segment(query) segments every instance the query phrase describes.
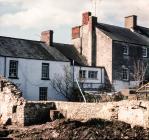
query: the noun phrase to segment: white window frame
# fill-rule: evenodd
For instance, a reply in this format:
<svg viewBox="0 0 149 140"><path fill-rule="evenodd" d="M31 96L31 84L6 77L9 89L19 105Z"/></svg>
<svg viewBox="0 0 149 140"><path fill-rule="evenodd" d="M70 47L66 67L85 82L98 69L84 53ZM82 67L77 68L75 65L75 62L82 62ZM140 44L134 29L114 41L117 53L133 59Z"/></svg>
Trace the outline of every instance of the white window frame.
<svg viewBox="0 0 149 140"><path fill-rule="evenodd" d="M98 75L98 71L88 71L88 78L91 79L97 79Z"/></svg>
<svg viewBox="0 0 149 140"><path fill-rule="evenodd" d="M127 68L123 68L122 71L122 79L128 81L129 79L129 69ZM125 74L127 75L125 77L124 75L124 70L126 70ZM128 78L123 78L126 77Z"/></svg>
<svg viewBox="0 0 149 140"><path fill-rule="evenodd" d="M16 79L18 78L18 61L16 60L10 60L9 63L9 78Z"/></svg>
<svg viewBox="0 0 149 140"><path fill-rule="evenodd" d="M146 47L142 47L142 57L145 57L143 58L147 57L147 54L148 52ZM145 55L144 53L145 50Z"/></svg>
<svg viewBox="0 0 149 140"><path fill-rule="evenodd" d="M84 79L86 78L86 70L80 70L79 73L79 78Z"/></svg>
<svg viewBox="0 0 149 140"><path fill-rule="evenodd" d="M49 63L42 63L42 74L41 79L44 80L49 80Z"/></svg>
<svg viewBox="0 0 149 140"><path fill-rule="evenodd" d="M129 48L126 44L126 46L123 46L123 54L125 55L129 55Z"/></svg>

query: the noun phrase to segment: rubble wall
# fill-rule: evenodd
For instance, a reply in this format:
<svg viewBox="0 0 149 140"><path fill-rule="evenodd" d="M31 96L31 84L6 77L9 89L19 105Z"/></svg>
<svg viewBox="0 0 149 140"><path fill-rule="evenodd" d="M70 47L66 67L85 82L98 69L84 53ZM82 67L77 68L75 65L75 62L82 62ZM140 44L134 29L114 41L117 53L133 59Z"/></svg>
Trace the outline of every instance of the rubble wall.
<svg viewBox="0 0 149 140"><path fill-rule="evenodd" d="M50 110L54 110L56 109L55 104L54 102L42 101L35 102L29 101L31 102L27 102L24 107L24 125L28 125L35 124L44 123L48 121L50 121ZM21 121L20 122L21 124Z"/></svg>
<svg viewBox="0 0 149 140"><path fill-rule="evenodd" d="M12 124L16 122L17 122L16 118L15 116L19 117L19 114L24 113L22 112L20 113L17 111L19 106L21 106L22 108L22 106L25 102L24 98L21 97L22 93L21 92L17 87L16 85L15 85L11 82L7 80L3 77L0 77L0 124ZM13 119L14 118L16 119Z"/></svg>
<svg viewBox="0 0 149 140"><path fill-rule="evenodd" d="M24 107L24 117L24 125L28 124L32 124L40 122L47 119L50 115L50 110L59 110L66 118L70 119L83 120L87 120L93 118L99 118L109 120L116 120L123 121L132 125L133 126L137 125L142 126L146 128L149 128L149 102L145 101L129 101L125 100L125 101L116 102L96 103L83 103L63 102L56 101L54 102L26 102L26 103Z"/></svg>
<svg viewBox="0 0 149 140"><path fill-rule="evenodd" d="M67 118L76 119L80 119L84 120L85 119L96 118L100 118L110 120L116 120L123 121L132 125L133 126L137 125L142 126L146 128L147 126L149 129L149 102L147 101L135 101L137 100L132 101L124 100L125 101L115 102L97 103L73 103L59 102L55 102L57 109L63 111Z"/></svg>

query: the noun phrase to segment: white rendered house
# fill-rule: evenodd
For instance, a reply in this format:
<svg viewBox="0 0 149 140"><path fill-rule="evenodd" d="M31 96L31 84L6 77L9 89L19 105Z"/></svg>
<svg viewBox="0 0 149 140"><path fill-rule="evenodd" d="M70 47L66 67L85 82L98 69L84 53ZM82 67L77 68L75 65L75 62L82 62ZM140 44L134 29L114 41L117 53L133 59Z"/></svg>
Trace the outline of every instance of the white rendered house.
<svg viewBox="0 0 149 140"><path fill-rule="evenodd" d="M18 86L21 90L25 99L30 100L67 100L62 94L59 94L51 84L51 82L55 77L56 74L60 77L65 75L65 68L67 67L74 76L79 81L80 85L83 90L91 90L89 91L99 90L99 88L103 87L105 82L104 77L104 67L90 67L86 65L83 57L79 55L79 54L73 45L56 43L53 42L53 31L44 31L41 35L41 41L36 41L16 38L6 37L0 36L0 74L10 80ZM72 65L72 61L74 61L74 65ZM84 75L85 72L85 77Z"/></svg>
<svg viewBox="0 0 149 140"><path fill-rule="evenodd" d="M26 40L13 38L5 37L0 37L0 74L15 83L22 90L23 96L25 99L30 100L66 100L61 95L56 93L56 91L52 88L50 84L50 81L54 76L56 74L64 75L64 71L63 67L70 67L70 61L57 51L55 49L55 55L50 54L44 47L47 47L44 43L36 41Z"/></svg>

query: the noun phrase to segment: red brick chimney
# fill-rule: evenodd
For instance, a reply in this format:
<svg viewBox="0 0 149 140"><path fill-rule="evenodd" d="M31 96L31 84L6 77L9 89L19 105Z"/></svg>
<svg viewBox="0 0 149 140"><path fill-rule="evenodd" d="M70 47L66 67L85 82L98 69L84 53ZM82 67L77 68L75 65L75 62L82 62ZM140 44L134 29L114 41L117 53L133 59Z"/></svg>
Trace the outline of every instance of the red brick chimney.
<svg viewBox="0 0 149 140"><path fill-rule="evenodd" d="M91 16L91 12L86 12L82 14L82 25L87 25L89 22L89 17Z"/></svg>
<svg viewBox="0 0 149 140"><path fill-rule="evenodd" d="M49 31L43 31L41 34L41 41L45 42L48 46L52 46L53 44L53 31L51 30L47 30Z"/></svg>
<svg viewBox="0 0 149 140"><path fill-rule="evenodd" d="M137 25L137 16L136 15L133 15L125 17L125 27L129 29L134 29Z"/></svg>
<svg viewBox="0 0 149 140"><path fill-rule="evenodd" d="M72 39L75 39L80 37L80 26L75 26L77 27L73 27L72 30Z"/></svg>

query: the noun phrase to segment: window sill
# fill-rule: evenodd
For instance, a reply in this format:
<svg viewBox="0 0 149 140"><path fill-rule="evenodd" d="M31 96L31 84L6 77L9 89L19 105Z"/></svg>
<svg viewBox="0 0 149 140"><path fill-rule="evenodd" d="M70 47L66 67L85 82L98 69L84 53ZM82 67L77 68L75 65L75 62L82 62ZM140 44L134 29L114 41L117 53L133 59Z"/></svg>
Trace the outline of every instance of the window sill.
<svg viewBox="0 0 149 140"><path fill-rule="evenodd" d="M146 56L141 56L144 58L149 58Z"/></svg>
<svg viewBox="0 0 149 140"><path fill-rule="evenodd" d="M98 78L88 78L88 80L98 80Z"/></svg>
<svg viewBox="0 0 149 140"><path fill-rule="evenodd" d="M50 80L50 78L41 78L41 80Z"/></svg>
<svg viewBox="0 0 149 140"><path fill-rule="evenodd" d="M122 54L125 56L129 56L129 54L125 53Z"/></svg>
<svg viewBox="0 0 149 140"><path fill-rule="evenodd" d="M10 79L20 79L17 77L7 77Z"/></svg>
<svg viewBox="0 0 149 140"><path fill-rule="evenodd" d="M123 82L129 82L129 79L122 79Z"/></svg>
<svg viewBox="0 0 149 140"><path fill-rule="evenodd" d="M86 80L86 78L80 78L79 76L79 80Z"/></svg>

